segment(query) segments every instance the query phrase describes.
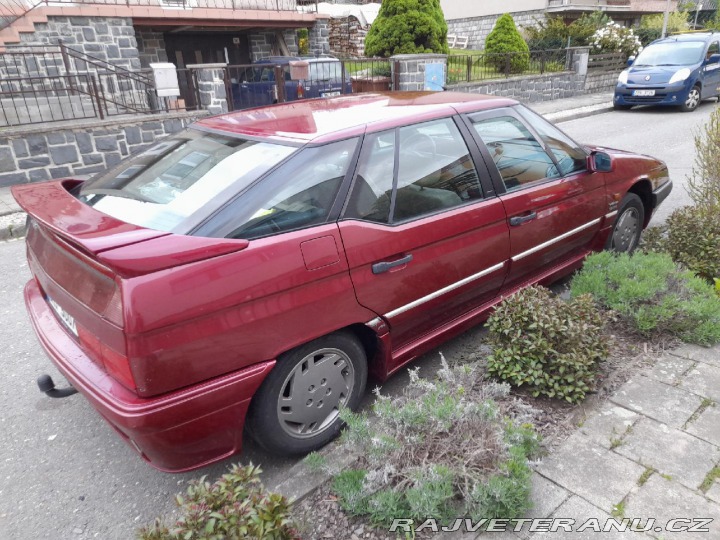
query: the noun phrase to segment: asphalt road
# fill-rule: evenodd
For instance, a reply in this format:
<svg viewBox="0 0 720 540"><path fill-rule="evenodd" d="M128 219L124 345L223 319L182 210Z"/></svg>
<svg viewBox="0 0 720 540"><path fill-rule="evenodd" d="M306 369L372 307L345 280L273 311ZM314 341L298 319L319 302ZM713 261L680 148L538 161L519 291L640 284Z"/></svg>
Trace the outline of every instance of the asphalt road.
<svg viewBox="0 0 720 540"><path fill-rule="evenodd" d="M79 395L55 401L38 392L34 380L40 373L48 372L59 382L63 380L45 357L29 325L22 299L22 289L29 276L24 256L24 241L12 241L0 244L0 291L2 319L0 326L0 364L7 379L0 387L0 540L71 539L125 540L133 538L137 527L173 510L172 495L183 490L188 479L204 474L214 479L233 461L260 463L265 469L266 483L282 477L294 461L266 457L255 447L248 445L243 455L190 474L172 475L157 472L136 456ZM615 112L561 124L563 129L580 141L651 154L667 161L677 188L654 221L664 219L671 209L688 202L682 185L692 166L693 154L692 132L707 120L715 104L706 102L697 112L686 114L665 110L639 110L626 113ZM475 352L481 329L475 329L441 347L447 358L467 358ZM416 362L422 373L431 373L439 362L436 350ZM401 373L384 386L384 393L398 392L408 377Z"/></svg>

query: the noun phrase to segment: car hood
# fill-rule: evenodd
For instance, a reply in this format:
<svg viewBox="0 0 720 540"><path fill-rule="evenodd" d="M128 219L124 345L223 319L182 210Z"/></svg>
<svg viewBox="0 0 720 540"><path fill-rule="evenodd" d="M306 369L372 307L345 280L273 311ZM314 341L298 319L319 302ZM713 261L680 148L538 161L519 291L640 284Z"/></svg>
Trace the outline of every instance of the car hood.
<svg viewBox="0 0 720 540"><path fill-rule="evenodd" d="M680 66L675 65L671 66L633 66L629 68L628 77L628 84L637 85L648 85L650 86L662 84L668 84L672 76L681 69L688 68L694 70L696 66Z"/></svg>

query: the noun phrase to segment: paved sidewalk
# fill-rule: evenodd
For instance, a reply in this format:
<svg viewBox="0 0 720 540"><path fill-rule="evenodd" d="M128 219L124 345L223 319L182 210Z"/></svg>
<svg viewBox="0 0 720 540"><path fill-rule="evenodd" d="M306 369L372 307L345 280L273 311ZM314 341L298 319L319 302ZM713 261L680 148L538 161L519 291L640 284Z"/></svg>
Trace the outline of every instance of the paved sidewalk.
<svg viewBox="0 0 720 540"><path fill-rule="evenodd" d="M6 215L21 211L21 209L13 198L9 187L0 187L0 216Z"/></svg>
<svg viewBox="0 0 720 540"><path fill-rule="evenodd" d="M534 508L527 517L574 519L574 532L528 532L528 525L523 532L494 533L486 535L447 533L442 538L509 540L572 539L601 538L605 540L654 538L659 540L720 538L720 479L716 478L720 464L720 345L712 349L685 345L659 359L654 366L630 379L560 447L536 466L533 481ZM644 527L653 519L647 532L596 532L591 525L582 533L575 529L595 517L602 528L611 517L635 519ZM707 526L709 532L668 532L665 525L673 519L693 520L698 518L713 519ZM677 529L690 523L677 521Z"/></svg>

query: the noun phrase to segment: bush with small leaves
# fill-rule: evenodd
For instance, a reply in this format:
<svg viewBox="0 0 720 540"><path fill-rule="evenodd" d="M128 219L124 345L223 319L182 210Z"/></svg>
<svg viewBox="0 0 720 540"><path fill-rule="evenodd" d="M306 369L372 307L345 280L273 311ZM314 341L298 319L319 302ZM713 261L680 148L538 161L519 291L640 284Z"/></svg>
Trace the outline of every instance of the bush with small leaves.
<svg viewBox="0 0 720 540"><path fill-rule="evenodd" d="M601 252L588 257L582 270L576 275L571 284L572 296L591 294L600 305L616 312L642 335L649 338L667 333L684 341L704 345L710 345L720 342L720 300L713 290L713 286L689 270L677 265L667 253L636 253L631 256L624 254L616 255L609 252Z"/></svg>
<svg viewBox="0 0 720 540"><path fill-rule="evenodd" d="M458 516L501 516L507 518L520 517L529 507L530 471L527 461L539 453L539 437L527 421L532 414L516 402L499 404L496 400L508 396L508 385L483 382L481 368L475 363L450 368L444 359L435 381L420 379L416 370L410 370L410 381L399 398L389 398L378 393L371 420L367 415L344 411L340 414L348 425L341 442L362 453L357 468L342 472L333 479L332 486L344 511L356 515L367 515L373 524L386 525L399 516L421 522L430 516L444 522Z"/></svg>
<svg viewBox="0 0 720 540"><path fill-rule="evenodd" d="M497 20L495 26L486 39L484 52L487 63L495 67L500 73L521 73L529 68L529 47L519 32L511 15L506 13Z"/></svg>
<svg viewBox="0 0 720 540"><path fill-rule="evenodd" d="M686 206L674 211L667 219L667 238L665 244L666 249L674 261L683 265L705 279L709 281L720 276L720 202L712 205Z"/></svg>
<svg viewBox="0 0 720 540"><path fill-rule="evenodd" d="M290 504L285 497L278 494L266 492L260 482L259 475L261 471L259 467L233 465L229 472L213 483L206 481L204 477L192 482L188 488L185 496L177 495L176 501L182 515L173 526L166 526L160 518L151 525L141 529L138 534L139 540L220 540L233 539L264 540L295 540L300 538L290 515Z"/></svg>
<svg viewBox="0 0 720 540"><path fill-rule="evenodd" d="M607 358L608 350L603 331L603 319L590 296L582 296L568 302L552 295L546 288L531 286L502 301L488 321L489 341L493 350L488 360L488 373L515 386L529 388L534 396L542 395L564 399L572 403L581 402L592 385L599 362Z"/></svg>

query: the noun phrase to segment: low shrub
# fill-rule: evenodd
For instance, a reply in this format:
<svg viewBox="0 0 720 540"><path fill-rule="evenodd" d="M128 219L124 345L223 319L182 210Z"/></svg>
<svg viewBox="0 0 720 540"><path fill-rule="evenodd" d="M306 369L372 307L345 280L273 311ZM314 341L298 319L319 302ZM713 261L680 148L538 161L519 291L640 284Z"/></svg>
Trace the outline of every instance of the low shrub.
<svg viewBox="0 0 720 540"><path fill-rule="evenodd" d="M720 300L709 283L698 277L691 271L677 265L667 253L637 253L631 256L625 254L615 255L606 251L589 256L582 269L571 282L571 294L576 297L590 293L600 305L616 312L642 335L649 338L663 334L668 334L687 342L703 345L709 345L720 342Z"/></svg>
<svg viewBox="0 0 720 540"><path fill-rule="evenodd" d="M192 482L188 488L185 496L176 495L176 501L182 515L173 526L166 526L160 518L140 530L138 536L142 540L214 540L237 539L270 540L289 540L300 539L290 516L290 504L285 497L265 491L259 479L260 468L251 465L243 467L234 464L229 472L213 483L207 482L204 477Z"/></svg>
<svg viewBox="0 0 720 540"><path fill-rule="evenodd" d="M568 303L552 294L546 288L531 286L502 301L488 321L489 341L493 351L488 360L488 373L515 386L529 388L534 396L542 395L560 398L572 403L582 401L592 384L599 362L607 357L608 350L603 331L603 319L590 296L579 296Z"/></svg>
<svg viewBox="0 0 720 540"><path fill-rule="evenodd" d="M495 400L507 396L510 386L482 381L482 370L477 363L450 368L443 358L442 367L434 381L420 379L416 370L410 370L410 381L398 398L382 396L376 389L377 398L372 410L372 417L347 411L340 413L348 426L341 439L343 444L361 451L358 467L335 476L331 486L344 510L353 515L367 515L372 523L387 525L396 517L411 518L417 523L431 517L446 522L458 516L515 518L523 515L529 507L530 471L527 461L539 452L539 437L528 421L532 413L515 402Z"/></svg>
<svg viewBox="0 0 720 540"><path fill-rule="evenodd" d="M705 279L709 281L720 276L720 204L713 205L687 206L674 211L667 219L667 236L664 247L671 256L674 261L683 265Z"/></svg>
<svg viewBox="0 0 720 540"><path fill-rule="evenodd" d="M519 32L511 15L507 13L498 18L493 29L488 35L485 42L485 54L486 62L494 67L500 73L521 73L529 68L529 47Z"/></svg>

